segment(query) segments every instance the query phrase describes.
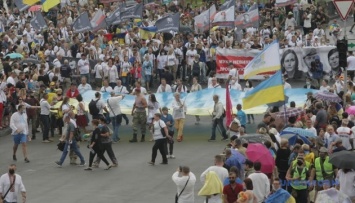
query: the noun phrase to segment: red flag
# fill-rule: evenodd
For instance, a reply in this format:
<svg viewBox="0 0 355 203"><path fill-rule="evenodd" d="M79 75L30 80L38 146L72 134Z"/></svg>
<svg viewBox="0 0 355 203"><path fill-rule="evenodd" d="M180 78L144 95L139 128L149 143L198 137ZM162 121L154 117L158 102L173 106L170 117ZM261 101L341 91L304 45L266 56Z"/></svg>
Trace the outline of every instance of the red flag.
<svg viewBox="0 0 355 203"><path fill-rule="evenodd" d="M227 85L226 88L226 125L228 129L229 127L229 126L232 121L233 107L230 96L229 85Z"/></svg>

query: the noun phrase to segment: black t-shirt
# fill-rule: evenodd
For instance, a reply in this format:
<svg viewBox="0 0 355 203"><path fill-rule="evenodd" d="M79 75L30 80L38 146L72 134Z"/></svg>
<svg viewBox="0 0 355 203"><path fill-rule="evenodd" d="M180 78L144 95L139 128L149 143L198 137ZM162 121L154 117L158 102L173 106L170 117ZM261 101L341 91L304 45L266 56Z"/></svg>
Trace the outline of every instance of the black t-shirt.
<svg viewBox="0 0 355 203"><path fill-rule="evenodd" d="M45 76L38 76L38 82L42 81L44 85L45 84L47 86L49 86L49 78Z"/></svg>
<svg viewBox="0 0 355 203"><path fill-rule="evenodd" d="M109 137L105 137L101 136L101 134L103 134L109 132L109 130L107 126L105 125L100 127L101 132L100 133L100 139L101 143L109 143L111 142L111 138Z"/></svg>
<svg viewBox="0 0 355 203"><path fill-rule="evenodd" d="M61 71L61 76L65 78L70 78L71 69L69 65L63 65L62 67L61 65L60 73Z"/></svg>
<svg viewBox="0 0 355 203"><path fill-rule="evenodd" d="M13 70L12 69L8 62L6 62L3 64L3 68L6 76L9 77L9 73Z"/></svg>

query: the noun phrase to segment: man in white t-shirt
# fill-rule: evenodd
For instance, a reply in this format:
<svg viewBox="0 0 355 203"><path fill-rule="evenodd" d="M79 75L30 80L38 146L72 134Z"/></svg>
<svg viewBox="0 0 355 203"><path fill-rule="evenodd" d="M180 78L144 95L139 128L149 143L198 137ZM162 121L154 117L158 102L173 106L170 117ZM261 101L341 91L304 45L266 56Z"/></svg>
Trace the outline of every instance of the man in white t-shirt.
<svg viewBox="0 0 355 203"><path fill-rule="evenodd" d="M113 91L117 94L129 94L129 93L126 87L122 85L122 81L121 80L117 80L117 86L115 86Z"/></svg>
<svg viewBox="0 0 355 203"><path fill-rule="evenodd" d="M347 150L351 150L352 148L352 144L351 144L353 141L353 134L350 128L348 127L349 121L348 119L342 119L342 123L340 127L336 131L339 137L341 138L343 145Z"/></svg>
<svg viewBox="0 0 355 203"><path fill-rule="evenodd" d="M227 169L223 167L224 163L223 158L221 155L216 155L214 161L214 165L208 168L201 174L200 179L202 183L203 184L204 184L206 179L206 175L211 171L215 172L218 176L221 182L223 183L225 179L229 177L229 174ZM208 199L209 202L220 202L220 195L211 195Z"/></svg>
<svg viewBox="0 0 355 203"><path fill-rule="evenodd" d="M307 119L306 124L306 128L304 129L311 132L315 135L313 136L317 136L317 132L315 128L313 126L312 120L311 119Z"/></svg>
<svg viewBox="0 0 355 203"><path fill-rule="evenodd" d="M157 93L166 92L172 92L172 89L170 85L168 84L166 84L166 82L165 78L162 78L161 81L161 85L158 87L157 92Z"/></svg>
<svg viewBox="0 0 355 203"><path fill-rule="evenodd" d="M254 162L254 168L255 172L249 175L248 178L250 178L252 180L253 186L253 192L257 198L257 202L259 203L264 202L264 201L270 193L270 182L268 178L265 174L260 171L261 169L261 163L259 162Z"/></svg>
<svg viewBox="0 0 355 203"><path fill-rule="evenodd" d="M87 81L86 77L82 77L81 79L81 83L78 87L78 90L80 94L82 94L86 91L88 90L92 90L92 89L91 85L87 83Z"/></svg>
<svg viewBox="0 0 355 203"><path fill-rule="evenodd" d="M354 56L352 51L349 51L347 59L347 65L348 63L347 71L349 72L347 72L351 79L351 81L353 81L355 73L355 56Z"/></svg>
<svg viewBox="0 0 355 203"><path fill-rule="evenodd" d="M78 66L79 72L81 76L82 77L86 77L88 82L90 83L90 79L89 75L90 71L90 66L89 61L86 56L87 55L83 53L81 54L81 58L78 62Z"/></svg>
<svg viewBox="0 0 355 203"><path fill-rule="evenodd" d="M108 80L104 80L103 83L103 85L100 90L102 92L109 92L109 93L113 92L113 90L111 86L109 86Z"/></svg>
<svg viewBox="0 0 355 203"><path fill-rule="evenodd" d="M107 101L107 105L109 112L110 117L112 122L113 128L113 130L112 139L114 143L120 141L119 134L119 127L121 123L122 119L121 111L119 103L124 97L124 95L118 96L115 95L115 92L110 92L111 96Z"/></svg>
<svg viewBox="0 0 355 203"><path fill-rule="evenodd" d="M230 84L232 83L230 82L232 78L235 78L236 82L239 83L239 76L237 68L236 68L232 62L231 61L228 65L229 70L230 69L229 71L228 78L227 82Z"/></svg>

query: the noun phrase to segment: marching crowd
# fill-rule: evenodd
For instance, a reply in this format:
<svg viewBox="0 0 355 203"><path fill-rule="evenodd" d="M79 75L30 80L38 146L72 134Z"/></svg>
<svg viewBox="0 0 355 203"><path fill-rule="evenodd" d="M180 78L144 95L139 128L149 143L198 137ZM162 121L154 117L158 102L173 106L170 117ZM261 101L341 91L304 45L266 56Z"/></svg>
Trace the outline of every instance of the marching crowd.
<svg viewBox="0 0 355 203"><path fill-rule="evenodd" d="M73 3L69 5L63 4L47 13L46 18L48 28L42 31L34 30L29 22L34 13L2 8L0 15L0 25L2 29L0 58L3 72L0 76L0 130L10 127L14 142L13 161L17 160L17 148L21 144L25 162L29 163L26 142L37 139L41 132L43 144L53 142L54 135L59 135L61 142L57 146L64 152L56 164L61 167L68 153L72 165L79 156L81 166L85 165L85 159L78 147L83 134L90 134L90 151L88 170L99 166L101 159L107 166L107 170L118 165L112 144L120 141L119 127L123 121L128 125L131 120L121 112L119 102L128 94L136 95L132 113L132 143L148 139L155 140L149 165L155 165L158 149L162 157L162 164L167 164L169 158L174 158L174 134L178 142L183 141L186 112L187 108L179 93L199 91L205 86L209 88L220 88L221 84L240 91L249 91L253 89L252 81L241 81L236 67L230 62L227 82L216 79L216 47L228 49L262 49L275 40L279 40L281 48L328 45L326 34L329 18L323 7L311 1L304 1L284 7L275 7L275 1L271 0L264 4L260 2L237 2L236 13L247 12L252 5L258 5L261 21L260 28L237 30L230 28L220 28L203 34L190 32L176 33L172 36L162 33L148 34L147 39L140 35L139 28L151 26L168 12L181 12L181 26L194 27L193 17L209 7L205 1L200 7L184 6L177 0L165 5L158 3L146 5L140 22L130 21L95 32L75 33L70 26L82 11L89 10L92 17L98 9L102 9L108 14L117 7L116 2L109 5ZM201 180L204 185L199 194L206 197L206 202L277 202L277 198L283 197L297 203L312 202L321 197L321 191L336 187L355 203L354 179L355 171L351 168L339 168L330 163L327 155L353 149L354 127L354 118L344 111L351 105L355 89L353 83L344 84L342 75L338 73L333 87L328 86L328 81L321 79L314 85L307 81L305 88L333 92L346 99L340 102L327 102L319 101L309 94L304 108L305 112L288 118L287 123L274 116L284 107L272 107L257 128L257 133L262 134L266 140L263 144L274 158L276 165L274 172L264 174L261 162L251 161L246 152L247 144L240 139L248 132L247 124L255 121L253 115L244 113L241 105L236 106L237 112L230 126L224 127L225 108L216 95L212 98L215 103L212 115L213 123L210 141L215 141L217 128L221 133L223 141L231 141L224 150L224 154L215 156L214 165L201 174ZM172 177L177 186L177 202L194 202L194 185L197 179L187 166L181 166ZM13 174L16 166L11 164L9 172L0 178L0 195L6 196L5 202L17 202L17 197L10 192L21 191L25 200L26 194L23 183L13 189L10 182L21 181L21 177ZM302 128L313 132L317 139L301 140L290 146L287 140L279 137L284 126ZM155 88L157 93L174 92L174 101L171 107L160 106L154 94ZM84 103L82 95L87 90L96 90L95 97L88 103ZM335 20L330 31L335 40L341 30ZM109 92L111 96L106 102L102 98L102 92ZM66 57L79 58L74 67ZM199 125L200 117L195 115L195 125ZM97 60L97 64L92 67L89 60ZM285 89L292 87L285 79ZM112 164L103 156L106 151ZM77 102L76 107L70 103L74 98ZM348 92L342 91L347 84ZM21 54L21 60L14 54ZM333 185L336 179L340 184ZM112 123L112 130L107 126ZM124 38L119 38L123 32Z"/></svg>

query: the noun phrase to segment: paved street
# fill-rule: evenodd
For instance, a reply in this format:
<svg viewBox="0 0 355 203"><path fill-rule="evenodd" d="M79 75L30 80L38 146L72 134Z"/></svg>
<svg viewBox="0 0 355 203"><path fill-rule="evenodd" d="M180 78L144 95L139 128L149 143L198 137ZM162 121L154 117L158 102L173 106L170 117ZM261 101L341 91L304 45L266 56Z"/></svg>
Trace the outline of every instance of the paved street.
<svg viewBox="0 0 355 203"><path fill-rule="evenodd" d="M162 157L158 155L156 162L157 166L149 166L147 163L150 159L153 142L138 143L132 144L128 143L131 133L131 128L128 126L122 126L122 142L113 145L114 150L118 159L119 166L108 171L103 170L104 165L100 168L89 171L83 171L84 167L70 166L68 156L62 168L57 168L54 162L60 158L61 152L56 149L56 142L46 144L41 142L41 136L36 140L30 142L28 147L30 163L24 163L21 148L17 154L17 162L12 162L12 141L9 135L0 137L0 173L6 173L9 163L17 163L18 172L22 177L28 193L27 198L29 203L51 202L56 203L66 202L71 203L92 203L96 202L119 203L129 202L160 203L173 202L176 188L170 177L180 165L185 165L190 166L192 172L199 178L200 174L209 166L213 164L213 159L214 155L221 153L224 147L227 142L218 141L213 143L206 142L210 135L210 121L208 117L202 118L201 126L194 126L194 117L189 116L187 120L186 132L183 143L175 143L175 153L176 159L170 160L168 165L159 165ZM81 143L81 150L88 164L89 150L85 147L87 143ZM199 180L196 185L196 197L199 201L195 202L202 202L203 198L198 198L197 194L202 185ZM253 130L249 130L255 132L255 125L250 125Z"/></svg>

